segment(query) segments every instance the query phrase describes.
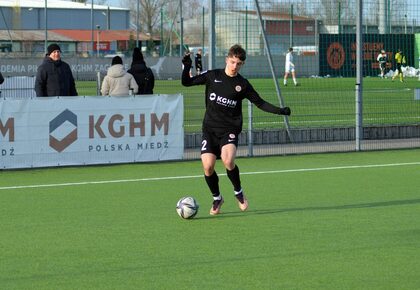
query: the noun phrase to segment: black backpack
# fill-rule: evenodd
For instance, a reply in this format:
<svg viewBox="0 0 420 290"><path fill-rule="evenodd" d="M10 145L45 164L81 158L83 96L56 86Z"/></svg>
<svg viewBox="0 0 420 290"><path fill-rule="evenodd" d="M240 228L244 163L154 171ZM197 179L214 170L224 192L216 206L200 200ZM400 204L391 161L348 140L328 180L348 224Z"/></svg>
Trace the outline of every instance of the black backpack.
<svg viewBox="0 0 420 290"><path fill-rule="evenodd" d="M154 84L154 76L152 70L148 67L144 70L135 70L132 68L127 71L132 74L134 77L139 88L138 90L138 94L153 94Z"/></svg>
<svg viewBox="0 0 420 290"><path fill-rule="evenodd" d="M149 68L147 68L147 70L138 75L138 80L136 79L137 82L139 87L139 91L138 94L153 94L154 82L154 78L152 70Z"/></svg>

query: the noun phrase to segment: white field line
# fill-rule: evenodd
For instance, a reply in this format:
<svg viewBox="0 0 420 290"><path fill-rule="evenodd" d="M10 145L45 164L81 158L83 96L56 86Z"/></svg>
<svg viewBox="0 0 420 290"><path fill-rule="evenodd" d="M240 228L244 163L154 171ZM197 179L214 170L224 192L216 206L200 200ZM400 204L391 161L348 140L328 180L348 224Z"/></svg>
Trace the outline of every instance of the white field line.
<svg viewBox="0 0 420 290"><path fill-rule="evenodd" d="M187 179L198 178L202 178L202 175L189 175L184 176L175 176L159 177L149 178L127 179L111 180L95 181L73 182L65 183L43 184L26 185L18 186L8 186L0 187L0 190L25 189L30 188L44 188L53 187L76 186L85 185L104 184L121 183L138 182L149 181L172 180ZM277 170L267 171L245 172L241 172L241 175L273 174L285 173L317 171L350 169L369 168L385 167L406 166L420 165L420 160L419 162L401 163L376 164L364 165L358 165L340 166L330 167L308 168L293 169ZM219 174L221 177L227 174Z"/></svg>

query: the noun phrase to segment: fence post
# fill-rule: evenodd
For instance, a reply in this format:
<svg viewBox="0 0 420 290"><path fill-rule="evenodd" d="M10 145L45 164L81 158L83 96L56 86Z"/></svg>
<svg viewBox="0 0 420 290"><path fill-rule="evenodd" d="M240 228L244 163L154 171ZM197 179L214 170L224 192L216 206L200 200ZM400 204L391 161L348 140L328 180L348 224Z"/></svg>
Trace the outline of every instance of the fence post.
<svg viewBox="0 0 420 290"><path fill-rule="evenodd" d="M420 82L420 55L418 58L418 66L419 74L418 79Z"/></svg>
<svg viewBox="0 0 420 290"><path fill-rule="evenodd" d="M267 54L267 58L269 63L270 69L275 87L276 89L277 96L279 100L280 107L284 107L284 102L279 86L277 77L274 68L271 52L267 38L261 12L260 13L259 0L254 0L255 4L257 13L264 42L265 50ZM288 118L289 117L284 115L283 118L287 133L288 133L289 138L293 143L293 139Z"/></svg>
<svg viewBox="0 0 420 290"><path fill-rule="evenodd" d="M357 3L356 29L356 87L355 92L356 102L356 126L355 130L356 146L356 151L361 151L361 140L363 140L363 122L362 124L363 116L363 61L363 53L362 48L363 44L362 23L363 17L362 0L358 0Z"/></svg>
<svg viewBox="0 0 420 290"><path fill-rule="evenodd" d="M98 71L97 74L97 96L100 96L101 94L100 90L101 88L101 78L100 71Z"/></svg>
<svg viewBox="0 0 420 290"><path fill-rule="evenodd" d="M215 4L215 0L210 0L208 1L209 9L209 24L208 35L209 39L208 44L209 48L208 49L208 69L211 70L215 68L216 60L215 62L216 52L216 45L215 22L215 15L216 11Z"/></svg>
<svg viewBox="0 0 420 290"><path fill-rule="evenodd" d="M249 100L248 102L248 156L250 157L254 156L253 151L253 107L251 102Z"/></svg>

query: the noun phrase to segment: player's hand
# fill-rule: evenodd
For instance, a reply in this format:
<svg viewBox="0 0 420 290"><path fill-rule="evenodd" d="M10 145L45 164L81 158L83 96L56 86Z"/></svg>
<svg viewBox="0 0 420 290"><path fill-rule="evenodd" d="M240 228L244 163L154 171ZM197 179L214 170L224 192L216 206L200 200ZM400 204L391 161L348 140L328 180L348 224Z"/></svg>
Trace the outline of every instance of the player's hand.
<svg viewBox="0 0 420 290"><path fill-rule="evenodd" d="M288 107L283 107L285 108L280 108L280 114L283 115L290 116L291 114L291 109Z"/></svg>
<svg viewBox="0 0 420 290"><path fill-rule="evenodd" d="M187 67L191 67L192 65L192 61L190 55L190 53L186 53L183 58L182 60L182 64Z"/></svg>

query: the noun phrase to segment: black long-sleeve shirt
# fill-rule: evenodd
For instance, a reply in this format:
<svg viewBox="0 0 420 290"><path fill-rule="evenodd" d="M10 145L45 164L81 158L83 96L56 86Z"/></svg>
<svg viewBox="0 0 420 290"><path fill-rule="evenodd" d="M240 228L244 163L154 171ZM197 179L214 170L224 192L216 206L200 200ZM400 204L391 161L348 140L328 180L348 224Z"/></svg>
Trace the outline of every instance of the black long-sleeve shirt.
<svg viewBox="0 0 420 290"><path fill-rule="evenodd" d="M275 114L280 114L281 110L280 108L269 103L262 99L249 82L249 81L239 74L233 77L228 76L223 69L217 69L208 71L198 76L190 77L189 73L190 67L184 66L182 77L182 83L184 86L205 85L205 98L206 110L203 122L203 128L218 130L226 130L233 131L237 133L241 132L243 120L242 111L242 100L247 99L264 111Z"/></svg>
<svg viewBox="0 0 420 290"><path fill-rule="evenodd" d="M195 62L196 70L199 70L201 73L202 69L202 58L201 54L197 53L195 56Z"/></svg>

